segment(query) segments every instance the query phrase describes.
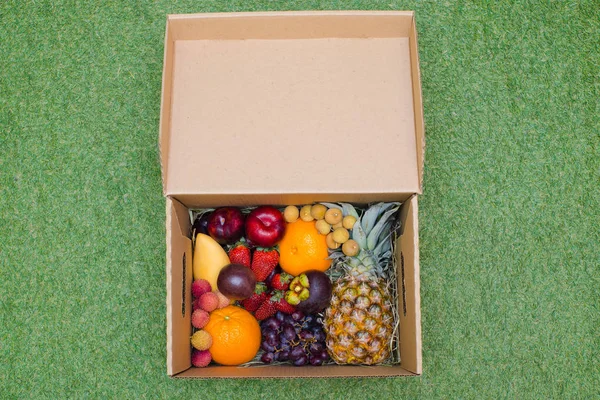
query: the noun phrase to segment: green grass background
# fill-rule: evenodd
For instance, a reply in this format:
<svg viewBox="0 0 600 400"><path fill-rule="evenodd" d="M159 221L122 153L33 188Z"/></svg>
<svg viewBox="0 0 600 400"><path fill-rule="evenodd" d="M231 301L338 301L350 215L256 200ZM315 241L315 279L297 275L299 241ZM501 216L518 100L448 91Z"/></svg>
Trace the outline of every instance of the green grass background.
<svg viewBox="0 0 600 400"><path fill-rule="evenodd" d="M520 1L508 2L310 1L114 1L97 2L4 0L0 7L0 396L4 398L287 398L600 398L600 105L600 3L596 1ZM157 143L165 14L208 11L299 10L309 9L415 10L418 26L427 141L424 195L420 199L423 354L423 376L414 378L293 381L279 380L176 381L166 376L164 199L162 195Z"/></svg>

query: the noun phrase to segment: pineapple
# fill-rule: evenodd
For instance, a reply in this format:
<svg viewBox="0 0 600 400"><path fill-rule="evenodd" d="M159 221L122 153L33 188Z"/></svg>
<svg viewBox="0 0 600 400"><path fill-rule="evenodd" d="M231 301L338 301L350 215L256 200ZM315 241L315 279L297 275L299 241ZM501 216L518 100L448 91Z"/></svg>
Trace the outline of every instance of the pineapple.
<svg viewBox="0 0 600 400"><path fill-rule="evenodd" d="M332 300L325 312L324 325L327 336L327 349L333 360L339 364L361 364L370 365L384 362L390 355L394 325L393 300L387 283L394 280L388 269L392 253L392 232L396 220L394 217L399 208L399 203L380 203L370 206L360 218L352 205L341 202L342 214L354 216L357 220L352 229L352 237L360 246L359 254L350 258L337 249L330 255L336 266L343 267L344 274L334 282ZM329 207L340 207L333 204L325 204Z"/></svg>

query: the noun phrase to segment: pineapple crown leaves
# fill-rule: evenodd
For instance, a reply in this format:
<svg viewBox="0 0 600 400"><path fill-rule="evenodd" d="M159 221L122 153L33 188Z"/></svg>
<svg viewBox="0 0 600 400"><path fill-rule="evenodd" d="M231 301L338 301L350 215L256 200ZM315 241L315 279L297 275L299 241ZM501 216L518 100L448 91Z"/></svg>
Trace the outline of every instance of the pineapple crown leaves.
<svg viewBox="0 0 600 400"><path fill-rule="evenodd" d="M392 240L394 232L398 227L399 222L394 217L399 209L401 203L395 202L385 203L381 202L369 206L361 216L352 205L347 203L336 204L332 203L321 203L330 208L341 208L344 216L353 215L357 220L352 229L351 236L359 244L360 250L359 254L353 257L348 257L338 250L332 253L330 257L335 263L344 267L356 274L372 274L380 276L384 267L392 256Z"/></svg>

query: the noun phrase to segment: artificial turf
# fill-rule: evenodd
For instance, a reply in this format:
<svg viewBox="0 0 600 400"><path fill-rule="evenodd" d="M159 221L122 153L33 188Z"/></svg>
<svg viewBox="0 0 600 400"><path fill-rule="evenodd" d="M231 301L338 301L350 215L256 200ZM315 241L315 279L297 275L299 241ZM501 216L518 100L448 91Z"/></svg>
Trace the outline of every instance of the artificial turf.
<svg viewBox="0 0 600 400"><path fill-rule="evenodd" d="M187 1L114 1L97 2L4 0L0 8L0 398L11 398L297 398L599 398L600 392L600 3L596 1L427 2L381 1ZM426 162L424 192L420 199L421 293L423 340L423 376L416 378L311 380L176 380L166 377L164 200L162 192L157 142L165 18L168 13L312 9L415 10L419 40L426 129Z"/></svg>

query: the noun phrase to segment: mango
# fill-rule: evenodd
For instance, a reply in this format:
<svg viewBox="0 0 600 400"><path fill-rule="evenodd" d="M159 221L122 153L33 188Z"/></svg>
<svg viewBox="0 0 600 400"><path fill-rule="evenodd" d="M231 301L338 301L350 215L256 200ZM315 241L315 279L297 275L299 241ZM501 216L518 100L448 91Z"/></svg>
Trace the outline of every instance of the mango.
<svg viewBox="0 0 600 400"><path fill-rule="evenodd" d="M221 270L230 263L229 257L220 244L211 237L204 234L200 233L196 235L193 259L193 271L194 279L205 279L210 283L213 290L218 290L217 285L217 279Z"/></svg>

